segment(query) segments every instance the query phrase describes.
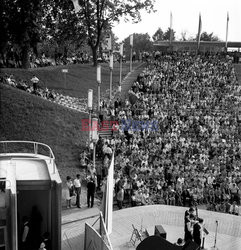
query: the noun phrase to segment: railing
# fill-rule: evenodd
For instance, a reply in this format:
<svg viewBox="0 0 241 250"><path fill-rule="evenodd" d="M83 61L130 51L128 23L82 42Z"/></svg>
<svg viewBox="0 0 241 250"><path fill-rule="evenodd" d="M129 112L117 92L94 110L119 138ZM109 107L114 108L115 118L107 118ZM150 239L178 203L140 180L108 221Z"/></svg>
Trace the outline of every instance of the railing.
<svg viewBox="0 0 241 250"><path fill-rule="evenodd" d="M54 161L55 163L55 157L51 148L47 145L46 144L32 141L0 141L0 154L22 153L24 154L24 153L47 156L48 157L53 168L53 173L55 173L55 166ZM38 159L36 158L31 158L32 159ZM25 159L29 159L29 158L25 158Z"/></svg>

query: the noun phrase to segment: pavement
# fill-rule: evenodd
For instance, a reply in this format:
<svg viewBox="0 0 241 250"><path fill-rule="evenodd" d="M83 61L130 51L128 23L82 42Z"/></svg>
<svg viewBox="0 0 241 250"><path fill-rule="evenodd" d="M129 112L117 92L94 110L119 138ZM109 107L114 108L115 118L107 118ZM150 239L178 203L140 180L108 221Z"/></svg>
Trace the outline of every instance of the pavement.
<svg viewBox="0 0 241 250"><path fill-rule="evenodd" d="M85 224L86 222L92 225L95 223L94 227L98 230L99 225L97 221L99 217L100 207L100 201L97 199L95 199L93 208L88 208L86 200L87 200L86 195L86 189L83 189L81 195L81 208L74 207L75 200L72 201L72 208L67 209L63 201L62 212L62 250L84 250L84 238Z"/></svg>

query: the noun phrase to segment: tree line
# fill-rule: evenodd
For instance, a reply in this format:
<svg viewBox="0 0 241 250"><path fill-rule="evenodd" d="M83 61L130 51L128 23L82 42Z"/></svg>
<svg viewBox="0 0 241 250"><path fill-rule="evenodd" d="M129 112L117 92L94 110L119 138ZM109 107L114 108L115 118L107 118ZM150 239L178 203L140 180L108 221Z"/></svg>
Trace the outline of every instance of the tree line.
<svg viewBox="0 0 241 250"><path fill-rule="evenodd" d="M101 45L105 38L106 34L111 33L111 29L114 23L119 22L120 18L124 18L126 21L139 22L141 19L140 11L144 10L149 13L154 12L154 4L155 0L127 0L123 1L119 0L37 0L32 1L26 0L1 0L0 9L0 58L3 62L8 58L12 58L19 62L19 66L26 68L30 68L30 60L31 54L37 57L43 52L56 57L66 57L71 52L75 52L80 50L84 47L88 47L92 53L94 65L97 64L98 53L101 49ZM164 33L160 27L151 38L148 34L134 34L134 42L136 50L149 51L153 49L153 41L162 40L168 40L172 31L172 39L175 40L175 31L169 28ZM204 32L201 36L201 40L210 39L219 39L212 34ZM80 8L77 11L74 7L74 3L77 1ZM128 51L128 37L123 41ZM184 35L182 39L186 39Z"/></svg>

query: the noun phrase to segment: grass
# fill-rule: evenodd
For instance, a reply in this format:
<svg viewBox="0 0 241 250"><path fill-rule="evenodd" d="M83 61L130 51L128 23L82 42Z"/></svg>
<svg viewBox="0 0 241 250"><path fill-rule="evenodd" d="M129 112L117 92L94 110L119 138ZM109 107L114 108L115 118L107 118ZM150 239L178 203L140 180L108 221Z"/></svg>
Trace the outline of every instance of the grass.
<svg viewBox="0 0 241 250"><path fill-rule="evenodd" d="M0 114L0 140L30 140L45 143L52 148L56 158L56 162L62 178L64 178L67 174L69 169L73 168L77 169L78 165L78 156L86 142L87 138L87 132L81 131L81 118L87 118L87 115L65 108L53 103L44 100L39 97L28 94L23 91L9 87L0 84L0 95L1 99Z"/></svg>
<svg viewBox="0 0 241 250"><path fill-rule="evenodd" d="M78 159L79 154L85 146L88 138L88 132L81 131L81 119L88 118L88 115L75 111L66 108L20 90L4 85L0 83L0 140L28 140L41 142L50 146L55 154L57 164L62 180L65 180L66 176L70 175L74 177L76 173L80 171L78 167L79 166ZM34 74L41 80L43 84L50 88L67 95L87 98L87 92L89 88L93 88L95 99L97 94L96 85L96 68L90 65L70 65L68 66L39 68L26 70L20 69L2 69L0 74L8 73L13 75L17 78L29 81ZM102 64L102 95L109 86L109 70L106 64ZM113 81L117 86L119 77L118 64L115 64L113 75ZM67 88L63 80L63 73L61 73L61 68L68 68L69 72L67 76ZM129 64L124 65L123 75L128 73ZM135 64L134 68L139 65Z"/></svg>
<svg viewBox="0 0 241 250"><path fill-rule="evenodd" d="M96 72L96 68L89 64L76 64L74 65L59 66L55 66L40 68L35 68L26 70L22 69L1 69L0 75L5 73L12 74L18 79L22 79L26 81L31 85L30 79L35 75L40 79L40 86L47 87L65 95L69 95L75 97L83 98L87 98L88 89L93 89L94 95L94 101L97 102L97 91ZM110 71L107 63L102 63L101 66L101 95L105 94L107 89L109 89L110 75ZM119 82L119 63L115 63L113 70L113 87L117 87ZM124 62L123 67L122 75L125 76L129 71L129 64ZM64 73L62 73L62 69L68 69L68 73L66 73L66 83L65 80ZM141 63L134 63L133 68L137 67Z"/></svg>

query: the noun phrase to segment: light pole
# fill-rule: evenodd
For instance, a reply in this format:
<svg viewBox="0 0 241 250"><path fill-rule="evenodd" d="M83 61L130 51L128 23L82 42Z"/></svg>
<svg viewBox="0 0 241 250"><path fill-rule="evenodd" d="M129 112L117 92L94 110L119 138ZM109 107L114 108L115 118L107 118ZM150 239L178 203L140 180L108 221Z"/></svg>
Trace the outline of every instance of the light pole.
<svg viewBox="0 0 241 250"><path fill-rule="evenodd" d="M113 55L112 51L110 51L110 55L109 59L110 59L109 65L110 71L110 102L112 98L112 83L113 79L112 81L113 75Z"/></svg>
<svg viewBox="0 0 241 250"><path fill-rule="evenodd" d="M95 169L96 165L95 163L96 153L96 144L98 140L98 120L97 118L93 118L92 125L92 133L93 149L93 166Z"/></svg>
<svg viewBox="0 0 241 250"><path fill-rule="evenodd" d="M120 46L120 52L119 50L120 56L120 69L119 84L119 92L121 92L121 88L122 76L122 64L123 50L123 43L121 43Z"/></svg>
<svg viewBox="0 0 241 250"><path fill-rule="evenodd" d="M92 128L91 123L91 114L93 106L93 91L94 90L90 89L88 91L88 106L89 114L88 131L89 129L88 144L90 145L88 145L90 148L91 138L91 132Z"/></svg>
<svg viewBox="0 0 241 250"><path fill-rule="evenodd" d="M130 72L132 72L132 56L133 42L133 35L134 34L130 35Z"/></svg>
<svg viewBox="0 0 241 250"><path fill-rule="evenodd" d="M100 91L101 77L101 66L99 63L97 66L97 77L98 91L98 113L100 110Z"/></svg>

